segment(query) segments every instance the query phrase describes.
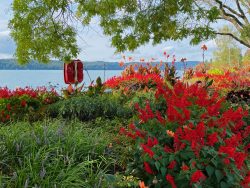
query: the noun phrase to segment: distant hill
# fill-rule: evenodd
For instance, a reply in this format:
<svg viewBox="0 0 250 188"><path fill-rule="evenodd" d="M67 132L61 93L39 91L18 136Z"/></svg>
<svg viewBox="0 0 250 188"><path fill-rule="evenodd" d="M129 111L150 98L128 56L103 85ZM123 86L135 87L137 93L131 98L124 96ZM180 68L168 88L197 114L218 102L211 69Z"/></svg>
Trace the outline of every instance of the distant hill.
<svg viewBox="0 0 250 188"><path fill-rule="evenodd" d="M0 59L0 70L62 70L63 68L63 62L59 61L51 61L50 63L46 64L38 63L37 61L33 61L28 64L24 66L17 64L16 60L14 59ZM84 62L84 65L85 69L90 70L103 70L105 64L105 69L108 70L122 70L123 68L119 66L118 62L108 62L98 61L94 61L92 62ZM196 66L199 62L195 61L188 61L187 64L188 67L192 67ZM184 70L183 63L179 62L176 62L176 66L177 70ZM134 63L128 63L131 64L136 64ZM139 64L141 63L136 63ZM155 64L157 63L152 63Z"/></svg>

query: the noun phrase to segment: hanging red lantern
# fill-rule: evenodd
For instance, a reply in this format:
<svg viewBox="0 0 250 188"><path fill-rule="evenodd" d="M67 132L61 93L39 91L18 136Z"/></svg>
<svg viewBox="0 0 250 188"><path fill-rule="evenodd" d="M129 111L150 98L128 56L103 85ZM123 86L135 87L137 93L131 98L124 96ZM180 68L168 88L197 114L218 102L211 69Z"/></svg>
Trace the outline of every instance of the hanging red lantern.
<svg viewBox="0 0 250 188"><path fill-rule="evenodd" d="M74 60L69 63L64 63L64 80L66 84L72 84L81 83L83 80L83 63L79 60Z"/></svg>

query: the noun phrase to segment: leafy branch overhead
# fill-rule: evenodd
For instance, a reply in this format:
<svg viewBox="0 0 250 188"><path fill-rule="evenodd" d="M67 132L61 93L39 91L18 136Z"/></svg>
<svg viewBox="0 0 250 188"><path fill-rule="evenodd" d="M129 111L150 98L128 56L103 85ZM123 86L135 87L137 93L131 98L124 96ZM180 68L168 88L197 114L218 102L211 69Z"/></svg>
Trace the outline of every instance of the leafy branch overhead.
<svg viewBox="0 0 250 188"><path fill-rule="evenodd" d="M140 46L150 42L157 44L167 40L180 40L189 37L191 38L191 44L197 44L205 40L213 38L217 35L226 35L230 36L245 46L250 47L250 29L249 18L250 6L248 0L235 0L228 3L218 0L166 0L164 1L156 0L58 0L14 0L12 6L14 17L10 22L11 34L17 44L16 55L19 63L23 64L29 62L32 58L42 62L48 62L51 57L66 60L76 57L79 52L76 39L77 33L77 27L73 24L80 21L83 26L88 25L93 18L99 17L100 24L105 34L112 37L112 44L118 51L133 50ZM213 24L221 20L223 20L234 26L237 34L232 33L218 32Z"/></svg>

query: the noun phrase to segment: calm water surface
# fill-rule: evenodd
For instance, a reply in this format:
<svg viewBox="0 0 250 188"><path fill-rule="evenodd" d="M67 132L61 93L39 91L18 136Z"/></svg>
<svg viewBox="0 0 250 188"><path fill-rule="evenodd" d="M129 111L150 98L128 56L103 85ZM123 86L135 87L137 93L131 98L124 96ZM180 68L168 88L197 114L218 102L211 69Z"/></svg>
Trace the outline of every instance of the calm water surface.
<svg viewBox="0 0 250 188"><path fill-rule="evenodd" d="M14 89L17 87L22 87L29 86L35 88L39 86L56 86L58 91L62 89L60 88L64 88L68 86L64 83L63 72L63 70L0 70L0 87L4 87L6 86L10 89ZM90 70L88 71L89 75L89 77L86 71L84 71L84 80L85 86L88 86L91 82L92 80L96 80L99 75L103 81L114 76L118 76L121 74L121 70L107 70L105 73L105 77L104 75L104 71L102 70ZM182 71L179 71L177 74L182 75Z"/></svg>
<svg viewBox="0 0 250 188"><path fill-rule="evenodd" d="M68 86L64 83L63 70L0 70L0 87L4 87L6 86L11 89L15 89L17 87L22 87L29 86L35 88L39 86L45 86L49 87L50 85L55 86L57 86L57 88L67 87ZM92 80L96 80L99 75L103 81L104 79L104 71L100 70L90 70L88 71L89 75L89 77L86 71L84 71L84 82L87 87L91 82L90 79ZM105 78L106 80L114 76L118 76L122 73L121 72L120 70L109 70L105 72Z"/></svg>

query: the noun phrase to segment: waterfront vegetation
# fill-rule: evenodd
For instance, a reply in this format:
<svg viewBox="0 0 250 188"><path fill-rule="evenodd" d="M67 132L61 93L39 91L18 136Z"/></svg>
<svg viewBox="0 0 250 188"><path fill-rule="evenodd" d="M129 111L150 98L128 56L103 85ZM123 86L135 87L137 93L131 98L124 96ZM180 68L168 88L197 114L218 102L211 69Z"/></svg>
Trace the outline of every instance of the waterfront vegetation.
<svg viewBox="0 0 250 188"><path fill-rule="evenodd" d="M50 60L55 59L67 63L80 55L80 47L93 48L92 43L88 44L81 36L88 25L97 35L96 23L98 23L117 53L130 52L149 43L155 45L168 41L190 40L190 44L196 45L206 41L210 44L216 43L217 48L214 52L214 60L208 63L205 56L208 49L206 45L201 46L203 63L189 62L184 57L177 63L177 57L170 52L162 50L164 58L146 56L150 59L122 55L121 62L107 65L103 62L97 62L85 67L85 69L124 69L121 75L107 80L103 83L100 78L90 84L86 90L80 83L63 88L60 94L56 89L24 87L13 90L6 88L0 88L0 188L7 188L120 188L136 187L145 188L250 188L250 107L250 22L249 17L250 9L249 0L222 1L218 0L167 0L163 1L147 0L35 0L11 0L11 18L9 22L10 35L15 43L15 60L1 60L0 69L31 69L37 68L46 69L62 68L60 62ZM89 40L96 39L98 45L107 40L100 40L93 35ZM247 53L243 54L238 44L247 49ZM175 70L185 70L181 78ZM106 53L106 50L98 51L99 46L95 53ZM183 54L191 50L182 48ZM52 62L47 66L38 64ZM73 75L75 82L79 75ZM196 58L198 51L191 55ZM171 49L171 45L164 48ZM218 26L225 23L223 27ZM97 59L99 54L95 54Z"/></svg>
<svg viewBox="0 0 250 188"><path fill-rule="evenodd" d="M250 168L249 157L250 141L249 137L250 129L249 105L250 101L250 68L248 64L240 68L232 67L227 70L215 68L209 64L201 64L193 69L186 69L183 78L177 78L173 60L172 65L161 63L156 66L149 64L128 66L121 61L119 66L124 66L124 70L121 75L108 80L104 83L99 79L85 91L81 91L81 87L67 87L60 96L54 89L39 88L33 89L28 87L11 90L4 88L0 88L0 187L131 187L179 187L248 187L250 182Z"/></svg>

